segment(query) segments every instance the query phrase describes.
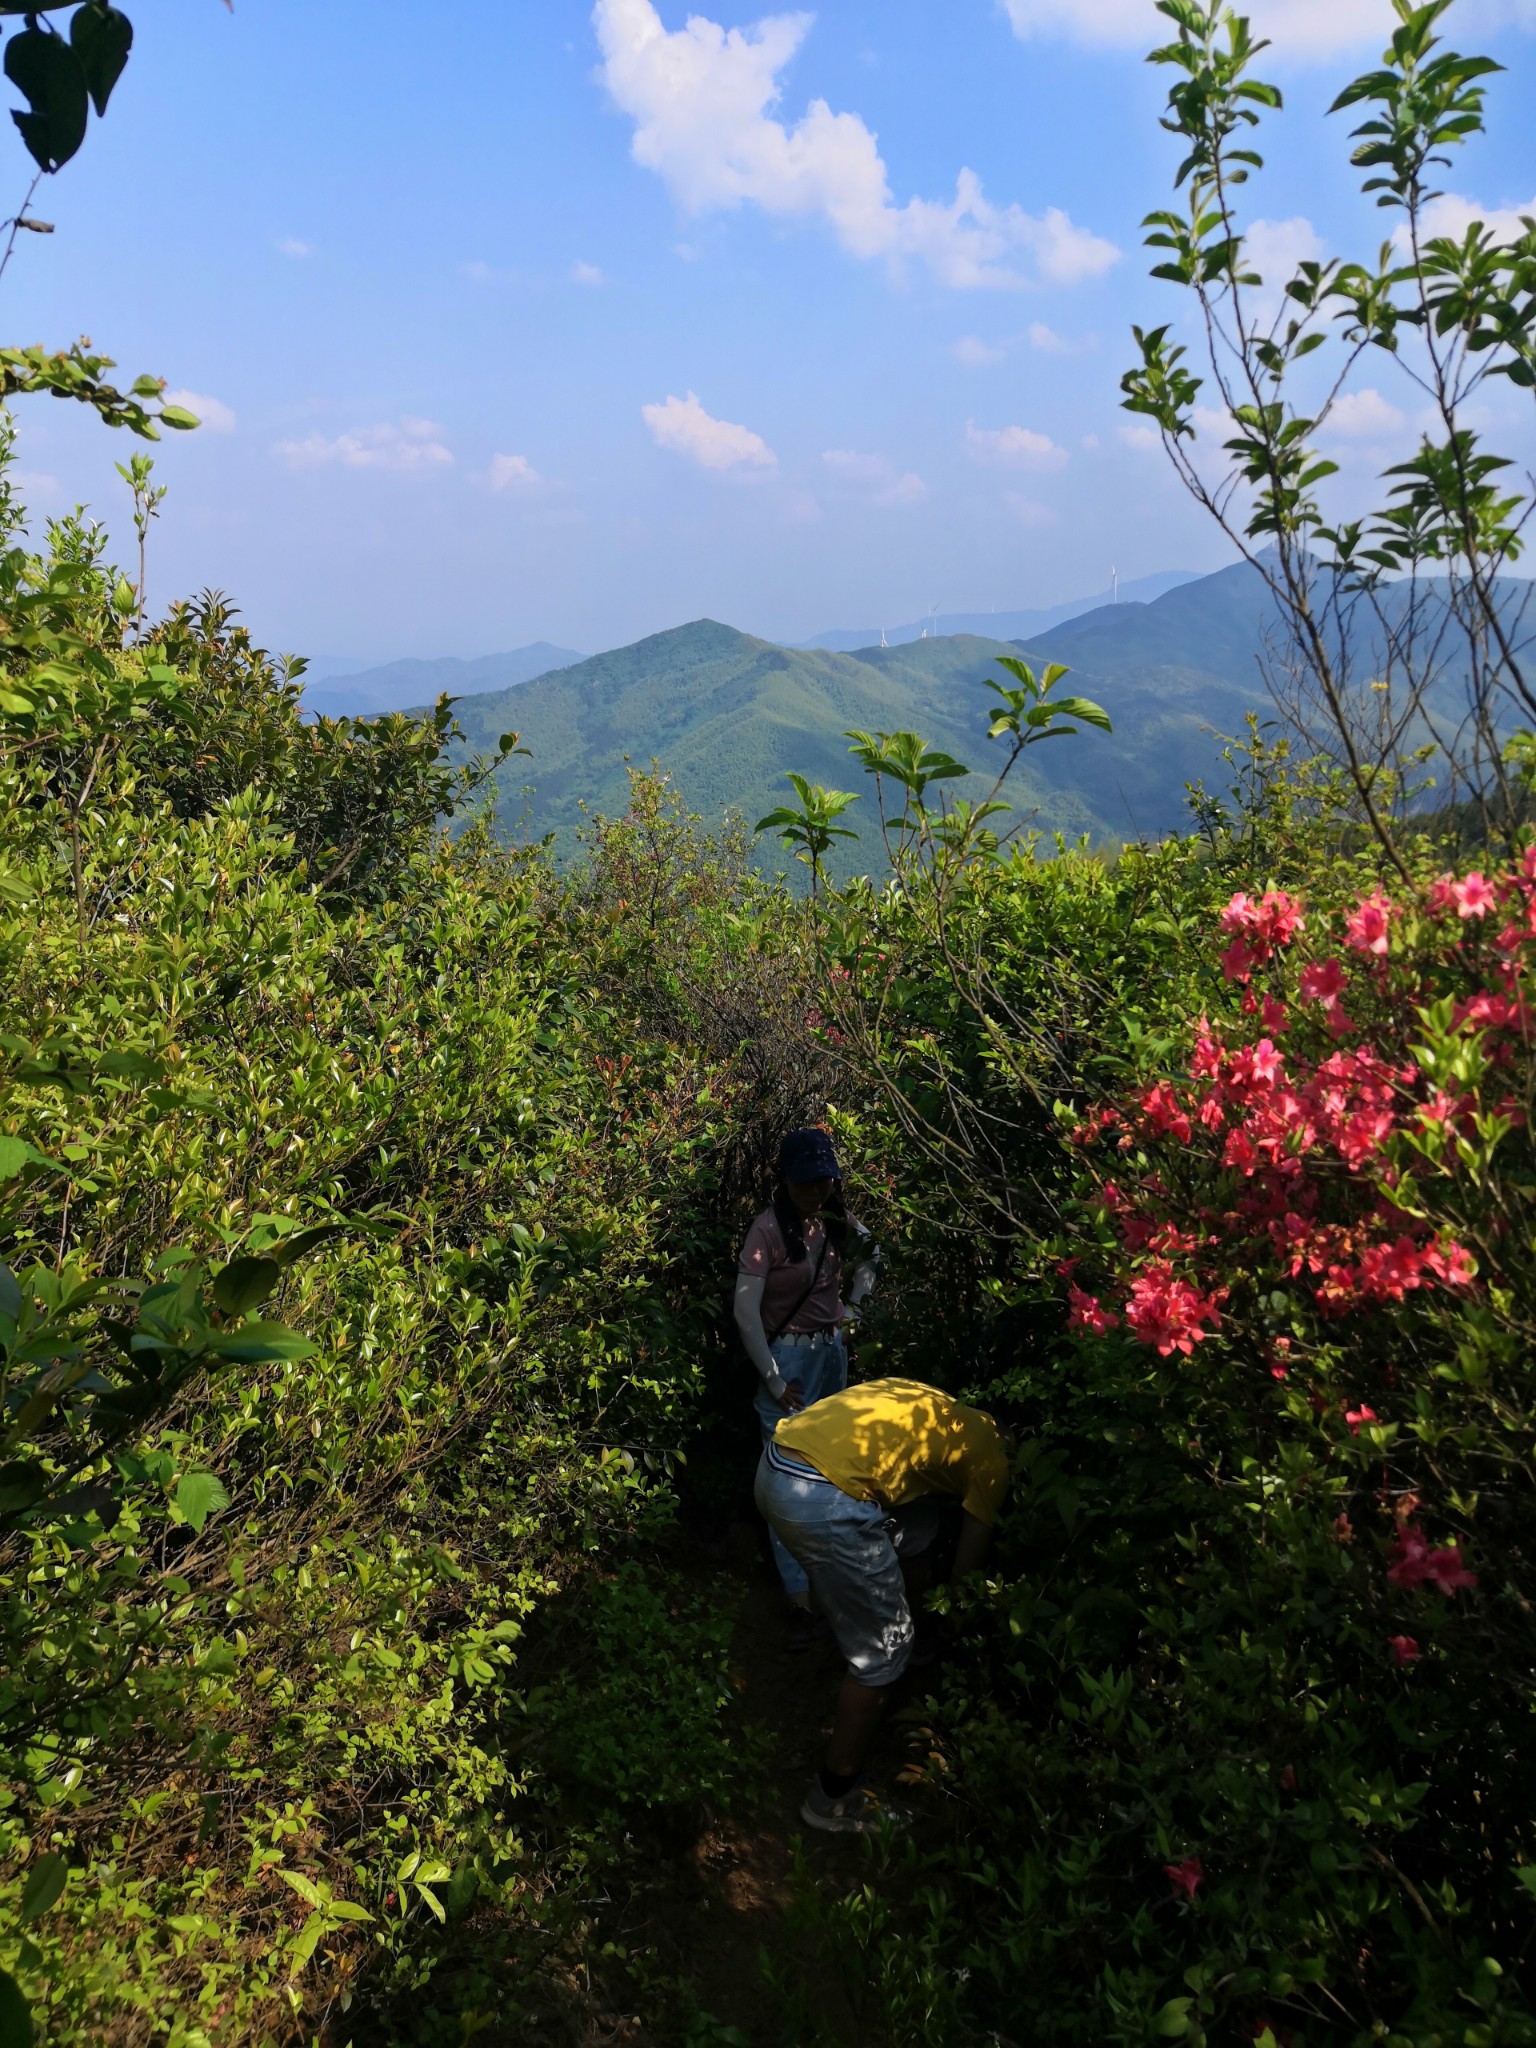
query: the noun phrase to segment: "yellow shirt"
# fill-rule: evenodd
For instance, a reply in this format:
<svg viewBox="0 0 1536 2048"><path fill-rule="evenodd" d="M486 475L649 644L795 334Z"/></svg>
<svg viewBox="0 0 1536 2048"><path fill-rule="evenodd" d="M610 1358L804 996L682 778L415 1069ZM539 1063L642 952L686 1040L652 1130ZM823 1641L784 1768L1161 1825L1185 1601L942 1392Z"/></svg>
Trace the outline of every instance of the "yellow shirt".
<svg viewBox="0 0 1536 2048"><path fill-rule="evenodd" d="M996 1425L981 1411L962 1405L942 1391L912 1380L886 1379L851 1387L777 1423L774 1443L807 1459L820 1472L849 1495L893 1509L935 1492L959 1498L967 1512L989 1526L994 1522L1008 1483L1007 1457Z"/></svg>

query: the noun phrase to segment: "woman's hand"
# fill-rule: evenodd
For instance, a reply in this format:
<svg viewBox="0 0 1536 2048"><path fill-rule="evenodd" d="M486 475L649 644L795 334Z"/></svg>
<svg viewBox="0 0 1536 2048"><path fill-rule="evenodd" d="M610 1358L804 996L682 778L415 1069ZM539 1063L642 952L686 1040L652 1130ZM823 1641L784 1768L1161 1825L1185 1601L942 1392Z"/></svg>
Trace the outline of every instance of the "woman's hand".
<svg viewBox="0 0 1536 2048"><path fill-rule="evenodd" d="M797 1379L786 1383L780 1404L790 1414L801 1412L806 1406L803 1383Z"/></svg>

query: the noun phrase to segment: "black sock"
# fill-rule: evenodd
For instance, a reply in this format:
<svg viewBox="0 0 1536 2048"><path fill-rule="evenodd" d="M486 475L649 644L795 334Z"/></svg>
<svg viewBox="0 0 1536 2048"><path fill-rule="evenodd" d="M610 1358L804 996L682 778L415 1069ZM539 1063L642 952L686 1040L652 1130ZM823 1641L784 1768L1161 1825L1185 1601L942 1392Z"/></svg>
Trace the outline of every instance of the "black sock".
<svg viewBox="0 0 1536 2048"><path fill-rule="evenodd" d="M834 1801L842 1799L855 1785L860 1774L856 1772L844 1775L833 1772L823 1764L818 1773L818 1781L823 1792L828 1799Z"/></svg>

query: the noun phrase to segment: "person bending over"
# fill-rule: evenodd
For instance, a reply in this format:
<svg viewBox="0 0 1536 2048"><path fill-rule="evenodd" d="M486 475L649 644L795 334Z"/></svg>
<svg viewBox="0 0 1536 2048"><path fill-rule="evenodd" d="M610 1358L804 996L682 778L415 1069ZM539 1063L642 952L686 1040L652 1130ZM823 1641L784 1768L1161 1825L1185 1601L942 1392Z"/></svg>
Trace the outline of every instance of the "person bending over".
<svg viewBox="0 0 1536 2048"><path fill-rule="evenodd" d="M802 1819L829 1832L864 1833L909 1816L872 1792L863 1775L889 1692L912 1658L915 1632L902 1566L918 1564L938 1531L946 1504L959 1503L961 1521L952 1574L958 1579L981 1566L1008 1483L1008 1453L1003 1433L989 1416L924 1383L892 1377L835 1393L780 1422L760 1458L754 1497L778 1540L802 1568L847 1664L824 1762L804 1797Z"/></svg>
<svg viewBox="0 0 1536 2048"><path fill-rule="evenodd" d="M818 1127L793 1130L782 1139L777 1161L778 1181L771 1203L753 1221L740 1254L733 1312L744 1347L760 1375L754 1406L764 1444L781 1420L846 1387L849 1367L842 1325L856 1316L874 1281L879 1251L863 1228L847 1215L842 1196L841 1171L830 1135ZM793 1650L807 1648L814 1635L807 1576L799 1564L770 1531L774 1557L788 1605L788 1644ZM845 1274L848 1280L848 1301L841 1299Z"/></svg>

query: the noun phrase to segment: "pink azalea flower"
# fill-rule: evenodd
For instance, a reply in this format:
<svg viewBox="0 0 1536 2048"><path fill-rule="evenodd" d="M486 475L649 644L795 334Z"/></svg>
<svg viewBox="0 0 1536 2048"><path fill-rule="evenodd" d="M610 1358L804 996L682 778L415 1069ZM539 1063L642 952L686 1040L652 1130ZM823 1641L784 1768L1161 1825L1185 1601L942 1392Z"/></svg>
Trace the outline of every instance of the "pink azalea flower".
<svg viewBox="0 0 1536 2048"><path fill-rule="evenodd" d="M1341 962L1336 957L1311 963L1303 969L1300 979L1300 993L1304 999L1321 1001L1330 1004L1338 1000L1345 985L1345 973Z"/></svg>
<svg viewBox="0 0 1536 2048"><path fill-rule="evenodd" d="M1408 1589L1431 1583L1447 1598L1458 1590L1477 1586L1478 1576L1464 1569L1460 1547L1433 1549L1414 1523L1404 1522L1393 1544L1387 1576L1390 1583Z"/></svg>
<svg viewBox="0 0 1536 2048"><path fill-rule="evenodd" d="M1345 943L1359 953L1385 956L1389 947L1389 925L1395 909L1384 892L1377 890L1361 901L1346 924Z"/></svg>
<svg viewBox="0 0 1536 2048"><path fill-rule="evenodd" d="M1470 1253L1462 1246L1450 1240L1429 1248L1424 1254L1424 1266L1444 1285L1452 1287L1470 1286L1475 1276L1475 1267Z"/></svg>
<svg viewBox="0 0 1536 2048"><path fill-rule="evenodd" d="M1220 921L1221 929L1230 936L1244 933L1253 929L1257 917L1258 907L1245 892L1237 892L1221 912Z"/></svg>
<svg viewBox="0 0 1536 2048"><path fill-rule="evenodd" d="M1171 1135L1181 1143L1188 1143L1192 1133L1190 1119L1183 1110L1172 1088L1166 1082L1159 1082L1145 1092L1141 1098L1140 1106L1154 1132L1160 1135Z"/></svg>
<svg viewBox="0 0 1536 2048"><path fill-rule="evenodd" d="M1437 878L1427 893L1426 906L1432 916L1441 916L1456 907L1456 878L1450 874L1444 874Z"/></svg>
<svg viewBox="0 0 1536 2048"><path fill-rule="evenodd" d="M1389 1639L1395 1662L1401 1667L1419 1659L1422 1653L1418 1642L1409 1635L1396 1635Z"/></svg>
<svg viewBox="0 0 1536 2048"><path fill-rule="evenodd" d="M1266 1032L1283 1033L1289 1029L1289 1018L1284 1005L1267 993L1263 998L1262 1011L1262 1022Z"/></svg>
<svg viewBox="0 0 1536 2048"><path fill-rule="evenodd" d="M1103 1335L1119 1325L1119 1316L1103 1307L1098 1298L1074 1285L1070 1286L1068 1298L1070 1307L1069 1330L1094 1335Z"/></svg>
<svg viewBox="0 0 1536 2048"><path fill-rule="evenodd" d="M1190 1284L1175 1276L1166 1260L1155 1260L1136 1275L1125 1312L1126 1323L1141 1342L1155 1347L1165 1357L1176 1350L1190 1356L1195 1343L1207 1337L1204 1322L1218 1328L1220 1320L1218 1299L1202 1297Z"/></svg>
<svg viewBox="0 0 1536 2048"><path fill-rule="evenodd" d="M1345 1419L1353 1434L1358 1435L1361 1427L1365 1424L1378 1420L1376 1412L1368 1406L1363 1405L1359 1408L1345 1411Z"/></svg>
<svg viewBox="0 0 1536 2048"><path fill-rule="evenodd" d="M1245 983L1250 980L1256 957L1247 940L1240 936L1219 956L1224 978L1229 981Z"/></svg>
<svg viewBox="0 0 1536 2048"><path fill-rule="evenodd" d="M1273 946L1288 945L1306 924L1301 906L1284 891L1267 890L1258 907L1255 925L1260 936Z"/></svg>
<svg viewBox="0 0 1536 2048"><path fill-rule="evenodd" d="M1214 1079L1221 1073L1223 1060L1222 1047L1212 1038L1208 1019L1202 1016L1197 1027L1196 1043L1191 1057L1190 1068L1193 1078Z"/></svg>
<svg viewBox="0 0 1536 2048"><path fill-rule="evenodd" d="M1377 1299L1400 1300L1409 1292L1423 1285L1424 1255L1408 1236L1403 1235L1389 1243L1366 1247L1360 1258L1360 1281L1362 1292Z"/></svg>
<svg viewBox="0 0 1536 2048"><path fill-rule="evenodd" d="M1204 1877L1203 1868L1199 1857L1189 1857L1177 1864L1166 1864L1163 1868L1175 1891L1182 1891L1188 1901L1192 1902L1196 1892Z"/></svg>
<svg viewBox="0 0 1536 2048"><path fill-rule="evenodd" d="M1450 892L1459 917L1463 920L1482 917L1495 907L1497 901L1493 888L1482 874L1474 871L1459 882L1453 883Z"/></svg>

